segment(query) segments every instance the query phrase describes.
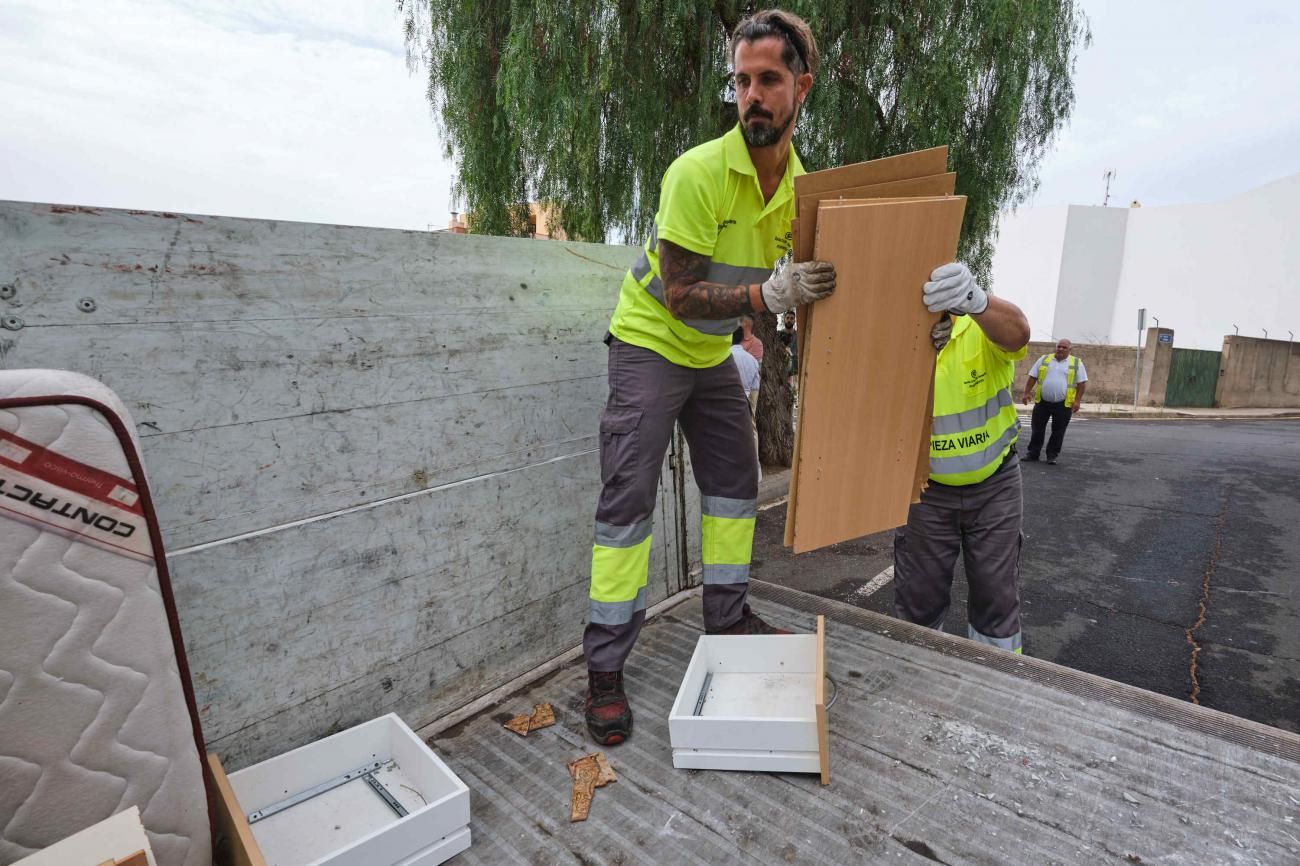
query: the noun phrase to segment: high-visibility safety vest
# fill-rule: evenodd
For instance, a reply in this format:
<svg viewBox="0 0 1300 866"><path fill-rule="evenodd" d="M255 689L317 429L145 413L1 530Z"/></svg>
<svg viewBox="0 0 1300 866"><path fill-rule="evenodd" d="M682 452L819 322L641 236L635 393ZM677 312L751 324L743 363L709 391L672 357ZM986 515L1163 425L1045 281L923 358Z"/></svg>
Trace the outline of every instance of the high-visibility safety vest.
<svg viewBox="0 0 1300 866"><path fill-rule="evenodd" d="M730 336L739 325L739 318L720 320L678 320L667 309L659 266L658 241L662 239L712 259L706 280L731 285L748 285L765 281L780 258L791 248L791 223L794 216L793 178L805 172L792 147L784 175L772 199L765 203L759 181L738 124L728 133L689 150L674 161L664 175L653 231L641 254L623 279L618 304L608 329L618 340L654 351L673 363L695 369L716 366L729 358Z"/></svg>
<svg viewBox="0 0 1300 866"><path fill-rule="evenodd" d="M947 485L964 486L980 482L995 472L1018 437L1019 421L1011 393L1015 372L1015 362L1025 357L1026 348L1009 353L994 344L969 316L955 316L951 338L937 358L930 456L930 480Z"/></svg>
<svg viewBox="0 0 1300 866"><path fill-rule="evenodd" d="M1067 374L1067 387L1065 399L1065 406L1073 406L1076 394L1076 382L1079 360L1076 356L1070 355L1066 358L1068 363ZM1036 378L1035 395L1035 403L1042 401L1042 385L1048 371L1050 361L1054 355L1043 355L1040 360Z"/></svg>

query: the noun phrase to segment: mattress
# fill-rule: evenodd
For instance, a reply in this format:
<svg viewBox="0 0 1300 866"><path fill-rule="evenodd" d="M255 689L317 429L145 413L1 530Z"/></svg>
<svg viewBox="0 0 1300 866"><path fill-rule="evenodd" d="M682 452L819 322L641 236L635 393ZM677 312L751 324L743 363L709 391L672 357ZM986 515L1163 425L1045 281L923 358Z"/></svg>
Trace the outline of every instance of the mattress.
<svg viewBox="0 0 1300 866"><path fill-rule="evenodd" d="M156 518L149 496L132 421L118 398L103 384L78 374L45 370L0 371L0 866L5 866L133 806L138 808L159 866L211 866L209 799L202 767L202 742Z"/></svg>

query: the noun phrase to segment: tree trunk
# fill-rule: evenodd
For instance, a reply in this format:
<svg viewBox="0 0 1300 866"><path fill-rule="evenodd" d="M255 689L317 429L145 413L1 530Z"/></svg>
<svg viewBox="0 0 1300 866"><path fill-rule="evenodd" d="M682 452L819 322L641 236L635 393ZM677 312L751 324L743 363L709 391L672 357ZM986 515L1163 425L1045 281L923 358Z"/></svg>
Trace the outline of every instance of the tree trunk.
<svg viewBox="0 0 1300 866"><path fill-rule="evenodd" d="M778 337L776 316L768 312L754 313L754 333L764 345L764 357L761 367L761 384L756 414L760 461L765 466L790 467L792 462L794 442L792 421L793 415L793 393L789 383L789 353Z"/></svg>

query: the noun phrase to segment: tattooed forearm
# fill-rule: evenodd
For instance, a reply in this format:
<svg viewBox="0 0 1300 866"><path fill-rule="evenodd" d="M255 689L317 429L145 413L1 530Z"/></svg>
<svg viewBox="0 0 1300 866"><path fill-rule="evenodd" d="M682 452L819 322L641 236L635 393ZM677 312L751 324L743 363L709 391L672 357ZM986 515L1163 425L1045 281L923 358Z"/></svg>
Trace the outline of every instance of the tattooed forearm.
<svg viewBox="0 0 1300 866"><path fill-rule="evenodd" d="M665 303L669 311L678 319L702 319L711 320L733 318L753 311L750 289L745 285L727 285L705 280L712 260L709 256L698 254L661 239L658 246L660 272L665 292Z"/></svg>

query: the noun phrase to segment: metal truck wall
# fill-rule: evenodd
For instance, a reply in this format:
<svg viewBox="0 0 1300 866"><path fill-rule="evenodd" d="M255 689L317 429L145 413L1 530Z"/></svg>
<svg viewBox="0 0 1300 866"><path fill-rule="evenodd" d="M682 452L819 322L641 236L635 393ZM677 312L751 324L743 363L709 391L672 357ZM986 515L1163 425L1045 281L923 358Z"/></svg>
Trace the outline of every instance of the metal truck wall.
<svg viewBox="0 0 1300 866"><path fill-rule="evenodd" d="M73 369L100 379L122 396L137 422L165 536L206 741L235 769L392 710L418 727L578 643L585 615L592 523L599 484L597 421L606 394L604 329L633 251L618 247L9 202L0 202L0 365ZM696 494L666 470L656 521L650 589L652 603L691 583L683 501L697 514Z"/></svg>

